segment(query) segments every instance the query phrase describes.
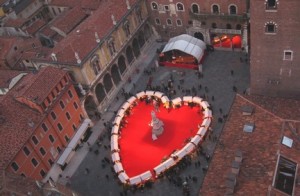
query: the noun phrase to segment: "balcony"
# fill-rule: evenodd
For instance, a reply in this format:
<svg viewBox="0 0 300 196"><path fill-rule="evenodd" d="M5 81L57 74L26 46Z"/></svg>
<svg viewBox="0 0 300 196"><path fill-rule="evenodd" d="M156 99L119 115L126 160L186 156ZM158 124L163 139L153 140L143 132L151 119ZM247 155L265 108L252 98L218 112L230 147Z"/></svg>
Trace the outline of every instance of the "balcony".
<svg viewBox="0 0 300 196"><path fill-rule="evenodd" d="M233 15L222 13L204 13L202 12L198 14L194 13L190 10L189 9L189 14L192 19L203 21L208 20L215 20L219 19L228 21L237 22L245 22L248 18L246 13L242 15Z"/></svg>

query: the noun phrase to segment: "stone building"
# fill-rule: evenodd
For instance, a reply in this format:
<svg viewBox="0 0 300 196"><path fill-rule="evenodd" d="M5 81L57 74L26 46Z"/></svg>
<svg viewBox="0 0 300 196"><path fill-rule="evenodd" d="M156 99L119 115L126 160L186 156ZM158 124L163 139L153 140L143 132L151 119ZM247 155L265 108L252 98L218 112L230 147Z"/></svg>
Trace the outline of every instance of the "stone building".
<svg viewBox="0 0 300 196"><path fill-rule="evenodd" d="M299 97L300 93L300 86L299 79L300 69L297 65L300 63L300 59L297 54L300 50L300 40L299 36L300 28L300 19L298 9L300 6L300 2L296 0L283 1L277 0L266 0L262 1L256 0L251 0L251 71L251 93L265 95L275 97Z"/></svg>

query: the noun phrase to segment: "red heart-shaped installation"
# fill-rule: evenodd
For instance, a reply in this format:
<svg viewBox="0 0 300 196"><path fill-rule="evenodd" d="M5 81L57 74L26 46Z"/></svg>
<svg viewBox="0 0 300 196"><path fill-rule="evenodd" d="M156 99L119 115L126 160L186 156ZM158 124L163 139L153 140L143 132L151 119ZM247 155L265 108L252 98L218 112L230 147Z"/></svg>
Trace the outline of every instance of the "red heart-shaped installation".
<svg viewBox="0 0 300 196"><path fill-rule="evenodd" d="M196 145L202 140L210 123L211 114L207 102L197 97L190 97L178 98L172 100L171 106L168 98L161 93L150 91L145 92L136 97L145 99L143 101L135 97L130 98L122 107L115 120L115 124L112 131L112 137L111 141L112 149L112 158L114 162L114 167L119 176L120 180L124 183L137 184L154 177L176 163L184 155L188 154L191 150L195 149ZM149 126L152 120L151 111L156 111L155 113L157 118L162 121L164 132L155 140L153 140L152 133L152 126ZM159 107L155 107L153 103L154 98L162 103Z"/></svg>

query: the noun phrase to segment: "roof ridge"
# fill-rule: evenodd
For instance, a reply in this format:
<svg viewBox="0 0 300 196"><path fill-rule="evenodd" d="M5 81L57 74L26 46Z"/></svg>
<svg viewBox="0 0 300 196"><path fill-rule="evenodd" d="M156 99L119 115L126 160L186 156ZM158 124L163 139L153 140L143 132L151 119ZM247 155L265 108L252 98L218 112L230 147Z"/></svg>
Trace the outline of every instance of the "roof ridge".
<svg viewBox="0 0 300 196"><path fill-rule="evenodd" d="M282 121L284 120L284 119L278 116L272 112L259 105L252 101L251 101L245 97L238 93L236 95L243 99L244 100L252 104L266 112L271 115L277 118Z"/></svg>

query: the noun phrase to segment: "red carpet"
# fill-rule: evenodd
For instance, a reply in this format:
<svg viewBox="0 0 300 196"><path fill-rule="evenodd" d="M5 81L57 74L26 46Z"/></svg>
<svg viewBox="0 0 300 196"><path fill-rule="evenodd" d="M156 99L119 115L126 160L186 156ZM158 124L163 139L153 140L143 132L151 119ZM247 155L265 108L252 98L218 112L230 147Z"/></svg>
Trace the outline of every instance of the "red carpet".
<svg viewBox="0 0 300 196"><path fill-rule="evenodd" d="M139 102L137 106L132 109L132 114L126 118L128 122L127 126L121 130L121 137L119 140L121 161L124 169L128 176L131 177L142 173L148 170L152 171L154 167L155 167L161 163L163 158L168 156L176 149L180 149L184 146L187 139L192 137L196 134L198 129L197 126L202 123L203 116L202 112L198 113L200 107L195 107L191 108L187 106L183 106L178 109L173 109L169 112L161 106L160 111L156 113L157 117L164 122L164 132L157 140L153 141L151 132L152 128L148 125L151 121L151 111L155 109L152 104L146 105L145 102Z"/></svg>

